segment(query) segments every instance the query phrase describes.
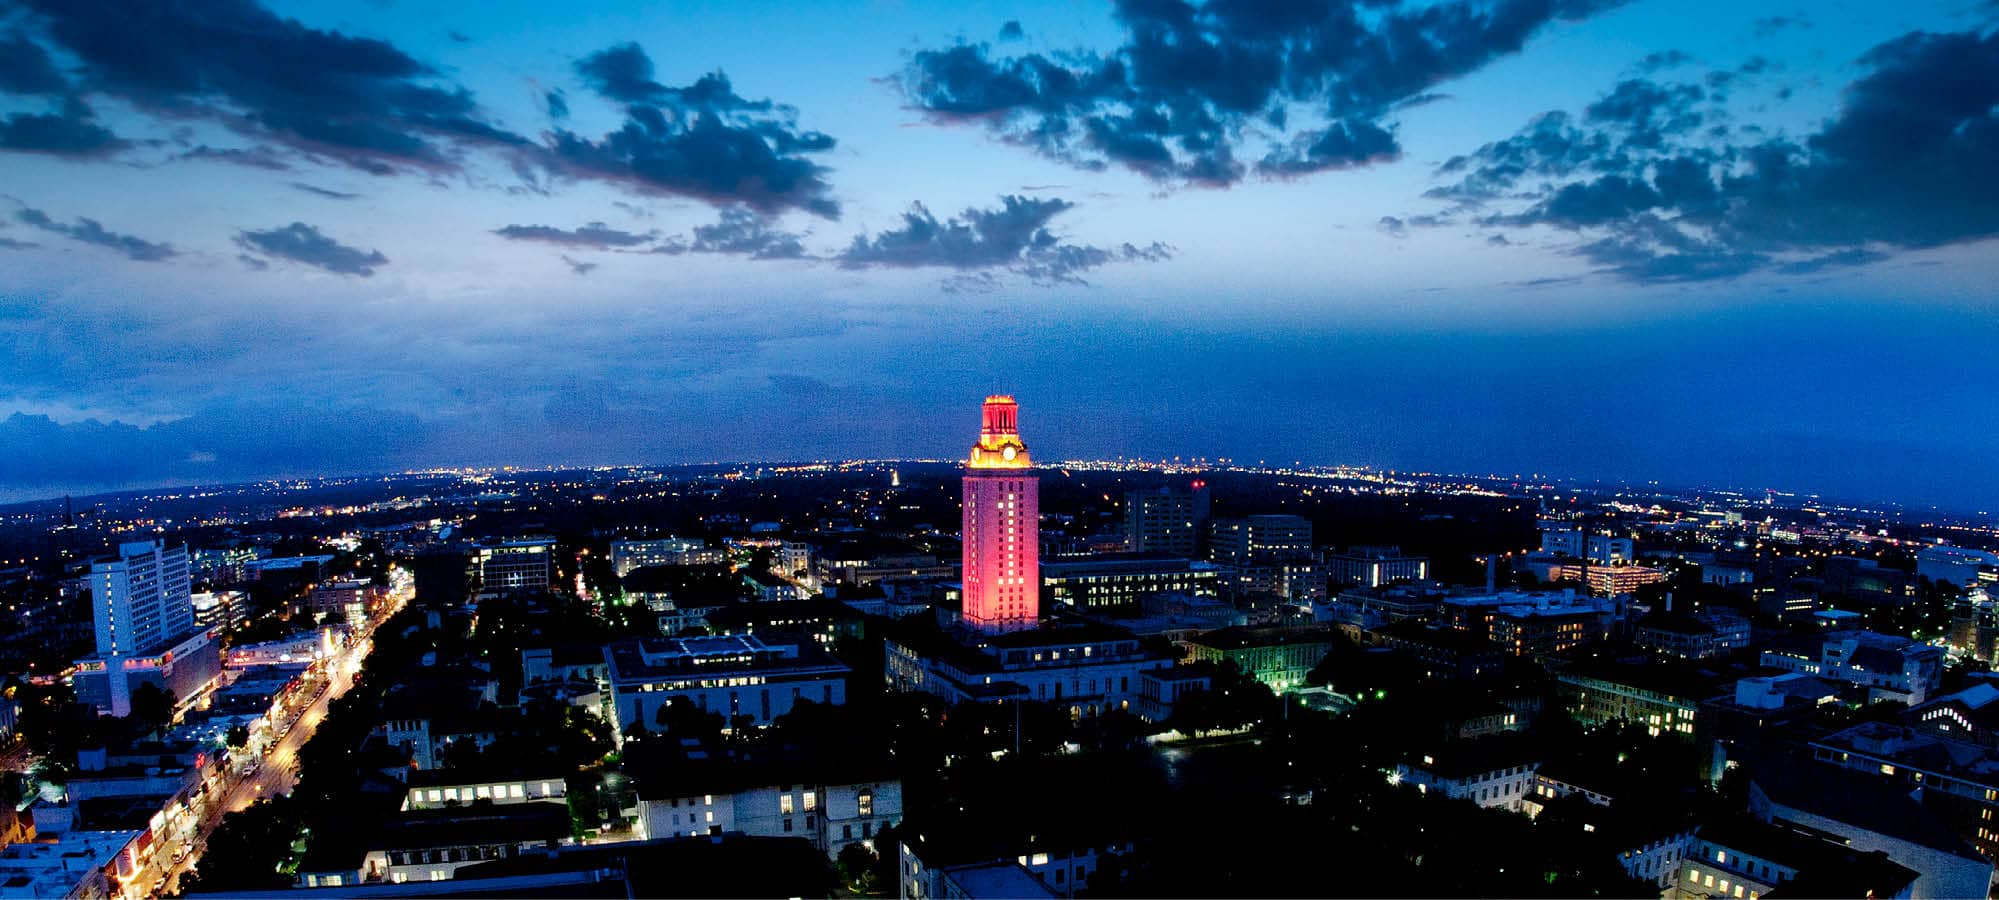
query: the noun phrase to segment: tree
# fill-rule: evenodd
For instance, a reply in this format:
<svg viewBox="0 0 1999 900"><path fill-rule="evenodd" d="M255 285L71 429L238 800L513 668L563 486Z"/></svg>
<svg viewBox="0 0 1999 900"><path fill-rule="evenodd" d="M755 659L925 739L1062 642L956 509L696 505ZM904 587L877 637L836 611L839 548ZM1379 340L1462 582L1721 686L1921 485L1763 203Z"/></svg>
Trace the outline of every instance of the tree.
<svg viewBox="0 0 1999 900"><path fill-rule="evenodd" d="M140 733L160 733L172 722L175 700L171 693L154 684L149 682L141 684L131 692L130 709L126 721Z"/></svg>
<svg viewBox="0 0 1999 900"><path fill-rule="evenodd" d="M227 730L225 742L230 749L242 749L247 743L251 734L246 725L238 724L232 726Z"/></svg>

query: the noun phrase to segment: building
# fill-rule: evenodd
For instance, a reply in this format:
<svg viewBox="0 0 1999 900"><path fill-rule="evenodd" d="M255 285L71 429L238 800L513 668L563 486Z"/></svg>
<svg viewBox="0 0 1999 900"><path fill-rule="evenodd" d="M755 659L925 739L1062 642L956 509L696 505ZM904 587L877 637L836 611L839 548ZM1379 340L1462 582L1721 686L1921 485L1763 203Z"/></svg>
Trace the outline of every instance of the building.
<svg viewBox="0 0 1999 900"><path fill-rule="evenodd" d="M1128 710L1138 698L1142 673L1173 666L1172 658L1145 650L1138 638L1126 629L1094 621L1058 620L1036 628L1002 633L987 633L963 628L945 629L926 616L913 616L893 624L887 637L886 678L891 689L931 693L954 703L1036 700L1067 706L1073 716L1093 716L1110 709Z"/></svg>
<svg viewBox="0 0 1999 900"><path fill-rule="evenodd" d="M1417 756L1398 764L1389 778L1393 783L1411 785L1424 794L1437 792L1450 799L1467 800L1482 806L1523 813L1542 762L1530 747L1507 736L1450 744L1432 753Z"/></svg>
<svg viewBox="0 0 1999 900"><path fill-rule="evenodd" d="M1999 858L1999 768L1999 686L1981 683L1907 711L1900 722L1864 722L1812 742L1813 758L1820 763L1878 778L1905 793L1919 792L1922 804L1987 859Z"/></svg>
<svg viewBox="0 0 1999 900"><path fill-rule="evenodd" d="M1168 486L1152 490L1131 491L1126 494L1125 527L1127 548L1132 552L1191 558L1199 557L1201 539L1209 517L1210 497L1205 481L1194 481L1185 491Z"/></svg>
<svg viewBox="0 0 1999 900"><path fill-rule="evenodd" d="M1568 650L1607 636L1623 614L1623 604L1617 599L1576 594L1572 589L1558 592L1503 591L1491 593L1477 592L1445 596L1438 605L1442 624L1490 640L1518 656L1539 656Z"/></svg>
<svg viewBox="0 0 1999 900"><path fill-rule="evenodd" d="M1759 897L1781 889L1781 896L1810 897L1855 896L1883 899L1912 898L1918 873L1891 860L1886 854L1865 852L1823 838L1745 818L1704 822L1691 842L1674 883L1664 896L1694 900Z"/></svg>
<svg viewBox="0 0 1999 900"><path fill-rule="evenodd" d="M621 577L638 568L650 566L712 565L726 562L726 552L719 548L708 548L702 539L668 537L654 540L615 541L610 544L610 553L614 572Z"/></svg>
<svg viewBox="0 0 1999 900"><path fill-rule="evenodd" d="M1662 569L1633 565L1605 565L1571 562L1555 564L1548 567L1544 579L1553 582L1573 581L1583 584L1591 593L1602 596L1630 594L1641 586L1666 581L1666 574Z"/></svg>
<svg viewBox="0 0 1999 900"><path fill-rule="evenodd" d="M543 772L535 776L524 776L517 774L490 774L485 777L455 769L411 770L404 778L409 787L402 804L403 811L438 809L484 802L499 805L562 800L566 794L566 783L561 771Z"/></svg>
<svg viewBox="0 0 1999 900"><path fill-rule="evenodd" d="M514 540L490 541L473 547L468 560L468 576L478 597L486 599L517 591L536 593L546 592L552 584L552 560L556 542L551 538L524 538Z"/></svg>
<svg viewBox="0 0 1999 900"><path fill-rule="evenodd" d="M178 704L184 705L215 682L222 669L219 636L216 632L196 630L177 643L161 647L150 653L98 657L76 661L73 680L78 700L97 709L100 713L117 716L130 715L132 695L143 685L150 684L169 693Z"/></svg>
<svg viewBox="0 0 1999 900"><path fill-rule="evenodd" d="M685 698L701 711L720 714L731 728L743 716L753 725L766 725L802 700L828 704L845 703L845 678L851 671L809 640L769 644L755 634L678 638L628 638L604 647L611 719L622 735L636 722L649 729L659 723L661 710L676 698Z"/></svg>
<svg viewBox="0 0 1999 900"><path fill-rule="evenodd" d="M1403 653L1420 662L1427 676L1434 678L1472 678L1501 671L1510 653L1488 639L1465 631L1430 626L1419 620L1408 619L1366 631L1366 639L1372 646L1386 648Z"/></svg>
<svg viewBox="0 0 1999 900"><path fill-rule="evenodd" d="M638 830L643 839L706 837L728 834L805 839L832 859L850 845L871 845L879 831L901 822L903 813L901 783L876 762L847 759L803 759L794 754L750 758L712 747L689 751L676 746L660 757L639 757L631 768L639 789Z"/></svg>
<svg viewBox="0 0 1999 900"><path fill-rule="evenodd" d="M1856 630L1840 630L1814 635L1763 651L1761 661L1764 666L1813 675L1865 689L1869 701L1894 700L1913 705L1922 704L1941 681L1944 657L1944 649L1899 636Z"/></svg>
<svg viewBox="0 0 1999 900"><path fill-rule="evenodd" d="M1601 534L1594 534L1571 528L1549 528L1544 524L1541 552L1580 559L1603 566L1628 564L1636 560L1632 539Z"/></svg>
<svg viewBox="0 0 1999 900"><path fill-rule="evenodd" d="M1039 565L1043 599L1053 608L1064 608L1088 612L1137 610L1148 598L1165 593L1211 598L1219 594L1221 570L1209 563L1187 559L1128 554L1050 558Z"/></svg>
<svg viewBox="0 0 1999 900"><path fill-rule="evenodd" d="M1339 552L1327 552L1323 558L1329 583L1336 587L1354 587L1376 588L1395 582L1410 582L1426 580L1429 575L1429 560L1425 557L1405 556L1398 546L1358 546Z"/></svg>
<svg viewBox="0 0 1999 900"><path fill-rule="evenodd" d="M1216 519L1209 523L1209 558L1216 562L1234 566L1241 566L1257 561L1309 555L1313 548L1313 534L1311 522L1296 515L1266 514L1230 519Z"/></svg>
<svg viewBox="0 0 1999 900"><path fill-rule="evenodd" d="M1635 640L1637 644L1665 655L1683 659L1703 659L1747 647L1750 639L1750 626L1748 620L1737 614L1723 610L1711 610L1692 615L1667 613L1647 617L1639 622Z"/></svg>
<svg viewBox="0 0 1999 900"><path fill-rule="evenodd" d="M312 614L326 616L358 626L365 622L371 608L381 602L385 591L374 586L367 580L345 579L321 582L315 585L308 598L308 609Z"/></svg>
<svg viewBox="0 0 1999 900"><path fill-rule="evenodd" d="M1939 545L1922 548L1918 553L1916 573L1919 579L1934 581L1960 587L1999 581L1999 553L1974 549Z"/></svg>
<svg viewBox="0 0 1999 900"><path fill-rule="evenodd" d="M301 863L298 884L307 888L343 887L370 882L395 883L449 881L460 867L546 852L573 842L569 809L562 801L543 801L514 804L470 804L410 810L348 843L356 849L353 862L307 859Z"/></svg>
<svg viewBox="0 0 1999 900"><path fill-rule="evenodd" d="M1857 851L1880 853L1918 873L1910 892L1914 899L1976 897L1989 891L1994 873L1993 865L1901 784L1856 772L1811 765L1769 765L1752 769L1749 796L1751 813L1761 821L1797 832L1825 836Z"/></svg>
<svg viewBox="0 0 1999 900"><path fill-rule="evenodd" d="M963 478L962 523L962 617L969 626L982 630L999 631L1032 628L1038 619L1040 603L1038 476L1031 473L1031 459L1018 431L1018 404L1012 396L994 395L984 399L980 435L970 452Z"/></svg>
<svg viewBox="0 0 1999 900"><path fill-rule="evenodd" d="M190 600L194 615L195 626L200 629L229 631L246 621L249 613L249 602L247 594L238 590L223 590L191 594Z"/></svg>
<svg viewBox="0 0 1999 900"><path fill-rule="evenodd" d="M1588 661L1570 664L1556 673L1558 688L1576 719L1587 726L1610 721L1621 721L1645 727L1652 736L1667 733L1690 738L1695 734L1697 714L1703 701L1722 695L1726 691L1716 678L1678 664L1658 662L1632 664Z"/></svg>
<svg viewBox="0 0 1999 900"><path fill-rule="evenodd" d="M133 882L141 869L142 842L149 833L143 830L72 831L50 838L11 844L0 849L0 898L10 900L82 900L124 896L125 886Z"/></svg>
<svg viewBox="0 0 1999 900"><path fill-rule="evenodd" d="M1228 663L1280 694L1306 686L1306 675L1326 657L1335 638L1330 632L1315 630L1296 630L1277 628L1238 628L1232 627L1202 634L1187 640L1190 659L1197 662Z"/></svg>
<svg viewBox="0 0 1999 900"><path fill-rule="evenodd" d="M179 640L195 630L189 558L186 546L169 548L161 541L121 543L118 558L93 563L90 574L96 630L96 652L101 656L134 655L155 650Z"/></svg>

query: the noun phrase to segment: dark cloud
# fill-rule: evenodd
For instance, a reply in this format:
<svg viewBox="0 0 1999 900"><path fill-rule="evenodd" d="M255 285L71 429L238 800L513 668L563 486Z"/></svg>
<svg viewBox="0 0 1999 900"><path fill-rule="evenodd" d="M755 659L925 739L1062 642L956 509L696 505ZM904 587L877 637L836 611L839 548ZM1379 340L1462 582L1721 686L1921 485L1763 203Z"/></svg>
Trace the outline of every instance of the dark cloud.
<svg viewBox="0 0 1999 900"><path fill-rule="evenodd" d="M1076 282L1083 272L1114 262L1163 260L1171 257L1171 249L1157 242L1143 248L1127 243L1112 249L1067 243L1046 227L1055 216L1075 206L1058 198L1038 199L1007 195L998 209L971 208L944 222L919 203L903 216L903 226L873 235L861 234L837 258L844 267L949 268L963 270L1008 270L1040 282Z"/></svg>
<svg viewBox="0 0 1999 900"><path fill-rule="evenodd" d="M1397 238L1407 237L1408 232L1408 225L1403 219L1392 216L1383 216L1378 220L1377 227L1388 234Z"/></svg>
<svg viewBox="0 0 1999 900"><path fill-rule="evenodd" d="M249 269L256 271L263 271L269 269L269 263L261 258L247 254L238 253L237 259Z"/></svg>
<svg viewBox="0 0 1999 900"><path fill-rule="evenodd" d="M378 251L361 249L345 245L320 233L317 229L301 222L296 222L284 227L259 231L240 231L235 239L245 250L290 260L338 274L365 277L373 276L375 269L388 263L388 259Z"/></svg>
<svg viewBox="0 0 1999 900"><path fill-rule="evenodd" d="M291 182L290 186L298 190L314 195L330 199L341 200L349 200L359 198L361 194L337 191L301 182Z"/></svg>
<svg viewBox="0 0 1999 900"><path fill-rule="evenodd" d="M26 242L8 238L0 238L0 248L16 250L31 249L38 247L40 245L30 242Z"/></svg>
<svg viewBox="0 0 1999 900"><path fill-rule="evenodd" d="M58 69L45 49L18 33L0 34L0 92L21 95L65 95L71 89L68 81Z"/></svg>
<svg viewBox="0 0 1999 900"><path fill-rule="evenodd" d="M598 263L580 261L561 253L560 258L576 275L586 275L600 266Z"/></svg>
<svg viewBox="0 0 1999 900"><path fill-rule="evenodd" d="M807 257L801 235L777 229L765 218L746 208L732 207L722 209L718 223L694 227L691 240L674 239L656 248L658 252L673 254L688 252L734 254L760 259L799 259Z"/></svg>
<svg viewBox="0 0 1999 900"><path fill-rule="evenodd" d="M572 230L543 225L510 225L497 229L493 233L510 240L533 241L577 248L596 249L626 248L649 243L658 237L657 232L636 233L612 228L601 222L592 222Z"/></svg>
<svg viewBox="0 0 1999 900"><path fill-rule="evenodd" d="M1810 28L1812 24L1803 14L1781 15L1759 18L1753 23L1752 32L1756 38L1763 39L1787 29L1801 29Z"/></svg>
<svg viewBox="0 0 1999 900"><path fill-rule="evenodd" d="M253 0L215 0L199 3L115 0L81 4L59 0L23 0L44 38L79 60L77 89L124 100L145 111L169 118L204 117L309 154L378 174L416 168L434 171L458 169L455 148L467 146L522 147L527 141L486 121L470 92L439 77L438 73L388 42L317 29L277 15Z"/></svg>
<svg viewBox="0 0 1999 900"><path fill-rule="evenodd" d="M454 30L447 32L447 38L456 43L464 44L470 43L471 39L468 35L458 31Z"/></svg>
<svg viewBox="0 0 1999 900"><path fill-rule="evenodd" d="M274 148L262 145L248 148L216 148L202 145L181 154L181 159L211 160L273 171L290 171L294 168L282 152Z"/></svg>
<svg viewBox="0 0 1999 900"><path fill-rule="evenodd" d="M1585 109L1586 121L1595 124L1616 126L1623 130L1625 143L1647 148L1661 146L1669 136L1687 133L1700 127L1704 120L1696 107L1706 96L1701 86L1686 84L1664 84L1642 79L1629 79L1618 84L1610 93Z"/></svg>
<svg viewBox="0 0 1999 900"><path fill-rule="evenodd" d="M321 474L389 467L426 439L430 429L412 416L377 409L264 404L217 406L180 419L144 427L117 421L57 422L46 416L15 413L0 420L0 458L9 462L0 468L0 488L84 488L198 479L237 478L277 474Z"/></svg>
<svg viewBox="0 0 1999 900"><path fill-rule="evenodd" d="M548 91L544 97L548 115L551 119L558 120L568 119L570 110L565 93L559 88Z"/></svg>
<svg viewBox="0 0 1999 900"><path fill-rule="evenodd" d="M1572 251L1615 275L1638 281L1693 281L1735 277L1760 270L1802 274L1874 262L1890 252L1999 238L1999 123L1999 34L1915 32L1879 45L1859 60L1868 72L1847 87L1838 113L1805 139L1769 138L1746 144L1724 143L1727 131L1699 130L1698 88L1626 81L1589 109L1584 129L1555 112L1542 117L1521 134L1445 164L1440 171L1459 181L1432 194L1464 204L1525 204L1484 217L1484 224L1507 226L1545 225L1577 231L1587 238ZM1541 184L1523 187L1527 175L1540 176Z"/></svg>
<svg viewBox="0 0 1999 900"><path fill-rule="evenodd" d="M1114 14L1127 33L1125 43L1108 54L996 56L987 44L918 51L899 77L909 102L938 121L980 123L1002 139L1087 170L1121 166L1161 181L1226 187L1251 170L1239 157L1249 154L1262 174L1285 177L1394 159L1401 152L1388 119L1398 107L1432 97L1436 86L1514 52L1550 21L1586 17L1618 0L1460 0L1404 4L1396 0L1308 0L1294 3L1184 2L1177 0L1120 0Z"/></svg>
<svg viewBox="0 0 1999 900"><path fill-rule="evenodd" d="M48 113L13 113L0 120L0 150L41 153L62 156L86 157L103 155L124 148L127 143L95 122L93 109L81 100L70 98L63 101L57 111Z"/></svg>
<svg viewBox="0 0 1999 900"><path fill-rule="evenodd" d="M555 171L569 176L607 180L647 192L690 197L721 206L742 204L768 216L797 208L827 218L838 218L839 207L825 178L827 169L807 157L832 150L834 138L798 127L796 110L769 100L749 100L736 94L728 78L717 71L685 87L669 87L654 80L651 60L637 44L622 44L591 55L576 63L578 74L600 96L626 105L626 121L620 129L595 140L558 128L551 136L546 160Z"/></svg>
<svg viewBox="0 0 1999 900"><path fill-rule="evenodd" d="M114 250L135 261L159 261L175 257L178 253L168 244L151 242L136 237L107 230L96 220L80 217L66 225L56 221L39 209L23 208L17 212L15 218L23 224L81 242Z"/></svg>
<svg viewBox="0 0 1999 900"><path fill-rule="evenodd" d="M999 41L1016 41L1025 39L1024 28L1018 20L1010 20L1003 24L999 32Z"/></svg>
<svg viewBox="0 0 1999 900"><path fill-rule="evenodd" d="M1641 74L1651 74L1662 70L1692 63L1694 59L1691 55L1676 49L1651 53L1641 59L1635 67Z"/></svg>

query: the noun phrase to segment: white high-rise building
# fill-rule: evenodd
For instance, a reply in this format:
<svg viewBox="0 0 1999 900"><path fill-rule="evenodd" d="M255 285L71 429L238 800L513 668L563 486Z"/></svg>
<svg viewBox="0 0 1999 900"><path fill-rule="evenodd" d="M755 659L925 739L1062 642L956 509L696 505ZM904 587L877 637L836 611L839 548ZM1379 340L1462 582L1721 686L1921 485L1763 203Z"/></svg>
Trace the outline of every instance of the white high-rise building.
<svg viewBox="0 0 1999 900"><path fill-rule="evenodd" d="M144 654L185 637L196 628L191 592L190 559L186 546L168 547L161 541L121 543L118 558L94 563L91 572L97 652L100 656L132 656Z"/></svg>

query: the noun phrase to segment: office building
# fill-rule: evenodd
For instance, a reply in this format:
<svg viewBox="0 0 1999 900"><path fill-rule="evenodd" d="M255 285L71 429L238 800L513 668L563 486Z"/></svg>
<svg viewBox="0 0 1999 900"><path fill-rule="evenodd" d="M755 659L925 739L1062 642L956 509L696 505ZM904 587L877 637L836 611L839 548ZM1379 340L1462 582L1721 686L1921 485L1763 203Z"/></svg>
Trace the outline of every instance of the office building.
<svg viewBox="0 0 1999 900"><path fill-rule="evenodd" d="M971 450L963 479L962 518L962 596L964 621L972 627L991 632L1034 627L1039 615L1040 600L1038 476L1032 474L1030 456L1018 433L1018 404L1012 396L994 395L984 399L980 436Z"/></svg>
<svg viewBox="0 0 1999 900"><path fill-rule="evenodd" d="M196 627L205 630L220 629L225 632L243 623L248 618L248 596L241 590L223 590L191 594L191 603Z"/></svg>
<svg viewBox="0 0 1999 900"><path fill-rule="evenodd" d="M121 543L118 558L94 563L90 574L96 629L96 651L100 656L133 655L156 649L185 636L195 629L189 556L185 546L169 548L161 541Z"/></svg>
<svg viewBox="0 0 1999 900"><path fill-rule="evenodd" d="M1899 636L1843 628L1820 635L1804 636L1764 650L1760 656L1763 666L1812 675L1853 686L1865 692L1867 702L1892 700L1914 705L1924 703L1940 683L1945 655L1943 648Z"/></svg>
<svg viewBox="0 0 1999 900"><path fill-rule="evenodd" d="M648 566L712 565L726 562L726 552L719 548L708 548L702 539L669 537L655 540L615 541L610 544L610 552L613 568L618 576L623 577L635 569Z"/></svg>
<svg viewBox="0 0 1999 900"><path fill-rule="evenodd" d="M1136 611L1148 597L1168 593L1206 597L1219 596L1221 570L1209 563L1186 559L1124 554L1050 558L1039 565L1044 598L1052 606L1084 611Z"/></svg>
<svg viewBox="0 0 1999 900"><path fill-rule="evenodd" d="M1328 552L1323 557L1329 583L1336 588L1356 586L1374 588L1395 582L1411 582L1425 580L1429 575L1429 561L1426 557L1406 556L1398 546L1360 546L1337 552Z"/></svg>
<svg viewBox="0 0 1999 900"><path fill-rule="evenodd" d="M630 638L610 643L604 650L613 724L625 735L636 722L651 730L659 727L661 711L675 698L685 698L701 711L720 714L731 728L743 716L752 725L762 726L789 712L799 700L834 705L845 702L845 678L850 671L809 639L768 643L756 634L677 638Z"/></svg>
<svg viewBox="0 0 1999 900"><path fill-rule="evenodd" d="M1195 481L1185 490L1170 487L1128 492L1126 496L1126 544L1131 552L1193 558L1199 556L1200 544L1209 516L1210 498L1205 482Z"/></svg>
<svg viewBox="0 0 1999 900"><path fill-rule="evenodd" d="M1934 581L1962 588L1983 582L1989 583L1999 576L1999 553L1981 550L1948 546L1929 546L1918 551L1916 573L1919 579Z"/></svg>
<svg viewBox="0 0 1999 900"><path fill-rule="evenodd" d="M1280 694L1306 686L1306 675L1322 661L1330 651L1334 636L1328 631L1273 628L1241 628L1231 627L1194 636L1186 641L1191 661L1233 664L1240 672L1264 684Z"/></svg>
<svg viewBox="0 0 1999 900"><path fill-rule="evenodd" d="M1280 559L1309 555L1312 549L1312 525L1307 519L1293 515L1255 515L1242 518L1216 519L1209 524L1210 558L1216 562L1233 566L1244 566L1256 561Z"/></svg>
<svg viewBox="0 0 1999 900"><path fill-rule="evenodd" d="M552 560L556 542L550 538L525 538L482 543L473 549L469 558L468 574L480 598L490 598L513 592L541 593L548 590L552 582Z"/></svg>

